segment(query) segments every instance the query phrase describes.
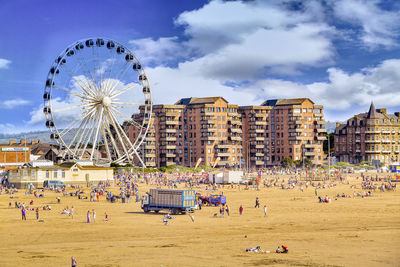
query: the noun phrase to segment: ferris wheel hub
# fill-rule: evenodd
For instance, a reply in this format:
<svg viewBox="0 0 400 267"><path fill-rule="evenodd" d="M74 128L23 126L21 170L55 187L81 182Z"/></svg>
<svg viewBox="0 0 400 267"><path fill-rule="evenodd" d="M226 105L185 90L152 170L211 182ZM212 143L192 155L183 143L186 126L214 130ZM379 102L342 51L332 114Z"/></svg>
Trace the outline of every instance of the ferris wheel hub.
<svg viewBox="0 0 400 267"><path fill-rule="evenodd" d="M102 103L104 107L109 107L111 105L111 101L112 102L110 97L106 96L104 98L103 96Z"/></svg>

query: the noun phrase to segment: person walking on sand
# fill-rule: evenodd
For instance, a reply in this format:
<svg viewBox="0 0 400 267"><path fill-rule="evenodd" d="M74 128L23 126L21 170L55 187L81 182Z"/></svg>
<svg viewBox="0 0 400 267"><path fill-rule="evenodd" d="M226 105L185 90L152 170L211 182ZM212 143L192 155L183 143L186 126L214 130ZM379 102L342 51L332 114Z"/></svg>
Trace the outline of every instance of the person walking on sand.
<svg viewBox="0 0 400 267"><path fill-rule="evenodd" d="M259 198L257 197L256 196L255 204L255 208L259 208L260 206L259 202Z"/></svg>
<svg viewBox="0 0 400 267"><path fill-rule="evenodd" d="M24 207L22 207L21 212L22 216L22 220L26 220L26 211Z"/></svg>
<svg viewBox="0 0 400 267"><path fill-rule="evenodd" d="M76 267L77 266L77 262L75 258L72 256L71 259L71 265L72 267Z"/></svg>
<svg viewBox="0 0 400 267"><path fill-rule="evenodd" d="M93 223L97 222L96 221L96 214L94 208L92 211L93 219Z"/></svg>
<svg viewBox="0 0 400 267"><path fill-rule="evenodd" d="M226 209L225 210L228 216L229 216L229 209L228 205L226 205Z"/></svg>
<svg viewBox="0 0 400 267"><path fill-rule="evenodd" d="M88 209L87 214L87 223L90 223L91 221L90 216L90 212Z"/></svg>
<svg viewBox="0 0 400 267"><path fill-rule="evenodd" d="M70 214L69 214L72 218L73 220L74 212L74 208L72 205L70 212Z"/></svg>
<svg viewBox="0 0 400 267"><path fill-rule="evenodd" d="M268 216L267 215L267 207L268 206L264 205L264 217Z"/></svg>
<svg viewBox="0 0 400 267"><path fill-rule="evenodd" d="M37 207L35 211L37 220L39 219L39 208Z"/></svg>
<svg viewBox="0 0 400 267"><path fill-rule="evenodd" d="M240 205L239 210L240 215L242 215L243 211L243 209L242 205Z"/></svg>

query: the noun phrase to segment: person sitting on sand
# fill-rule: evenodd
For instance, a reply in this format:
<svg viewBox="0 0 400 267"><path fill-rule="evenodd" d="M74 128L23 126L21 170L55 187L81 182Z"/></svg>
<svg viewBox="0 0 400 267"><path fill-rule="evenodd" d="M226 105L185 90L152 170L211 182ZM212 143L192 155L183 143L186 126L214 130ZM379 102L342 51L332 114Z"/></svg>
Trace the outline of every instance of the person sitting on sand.
<svg viewBox="0 0 400 267"><path fill-rule="evenodd" d="M276 250L276 253L281 253L279 245Z"/></svg>
<svg viewBox="0 0 400 267"><path fill-rule="evenodd" d="M110 218L106 212L104 213L105 215L105 219L103 220L108 221L110 220Z"/></svg>
<svg viewBox="0 0 400 267"><path fill-rule="evenodd" d="M282 252L280 253L288 253L288 247L287 247L283 245L281 246L282 248Z"/></svg>

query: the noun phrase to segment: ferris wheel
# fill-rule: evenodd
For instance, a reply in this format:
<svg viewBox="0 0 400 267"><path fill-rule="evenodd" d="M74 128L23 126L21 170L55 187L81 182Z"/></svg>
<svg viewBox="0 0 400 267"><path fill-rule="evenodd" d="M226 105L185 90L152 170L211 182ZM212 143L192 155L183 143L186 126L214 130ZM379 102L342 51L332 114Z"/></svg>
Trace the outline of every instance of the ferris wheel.
<svg viewBox="0 0 400 267"><path fill-rule="evenodd" d="M144 139L149 128L152 111L152 104L149 80L138 58L125 46L113 40L104 38L92 38L78 41L69 46L57 57L48 74L43 96L44 102L43 112L46 118L46 126L50 131L50 138L59 144L60 154L65 160L76 160L90 157L90 160L105 160L109 162L121 163L126 162L133 163L135 155L144 167L143 161L137 152ZM142 120L138 122L133 120L131 115L137 111L140 105ZM127 127L133 125L135 135L128 136Z"/></svg>

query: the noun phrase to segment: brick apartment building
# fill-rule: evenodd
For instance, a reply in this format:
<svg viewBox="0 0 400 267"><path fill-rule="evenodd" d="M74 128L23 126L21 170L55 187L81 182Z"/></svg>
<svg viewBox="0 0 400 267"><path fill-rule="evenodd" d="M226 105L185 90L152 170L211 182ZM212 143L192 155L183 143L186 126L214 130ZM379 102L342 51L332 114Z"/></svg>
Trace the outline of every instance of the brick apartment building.
<svg viewBox="0 0 400 267"><path fill-rule="evenodd" d="M266 166L279 165L284 158L290 158L294 160L310 159L315 164L321 164L323 159L323 142L326 138L325 134L326 130L323 125L327 123L323 119L323 106L315 105L309 98L301 98L299 99L290 99L268 100L261 104L261 106L247 106L239 107L239 111L242 115L243 129L243 147L246 163L252 167L258 168Z"/></svg>
<svg viewBox="0 0 400 267"><path fill-rule="evenodd" d="M345 124L338 123L335 132L335 155L340 162L358 163L365 161L388 164L400 161L400 112L396 112L388 115L385 108L375 109L374 103L371 103L369 111L365 113L358 114L347 120Z"/></svg>
<svg viewBox="0 0 400 267"><path fill-rule="evenodd" d="M176 165L194 166L200 157L203 164L220 167L238 167L241 161L243 167L247 166L257 168L274 165L279 165L284 158L290 158L294 160L301 160L305 157L310 159L316 164L321 164L323 159L322 142L326 139L322 111L323 107L316 105L309 99L291 99L271 100L265 101L261 106L248 106L240 107L230 104L222 97L215 97L197 98L193 97L180 99L175 105L154 105L150 128L140 154L147 167L154 167ZM134 140L138 133L136 127L126 124L125 129L130 139ZM136 122L141 123L144 115L143 107L139 107L140 112L131 116Z"/></svg>
<svg viewBox="0 0 400 267"><path fill-rule="evenodd" d="M238 106L229 104L224 98L218 97L196 98L182 98L174 105L154 105L150 129L147 135L145 143L141 151L141 154L147 167L169 166L174 164L194 167L197 161L201 158L203 164L220 167L229 167L238 166L241 156L241 136L242 132L240 115L238 112ZM127 125L125 128L130 139L134 140L138 133L136 127ZM140 107L140 113L133 115L133 119L139 123L142 121L144 110Z"/></svg>

